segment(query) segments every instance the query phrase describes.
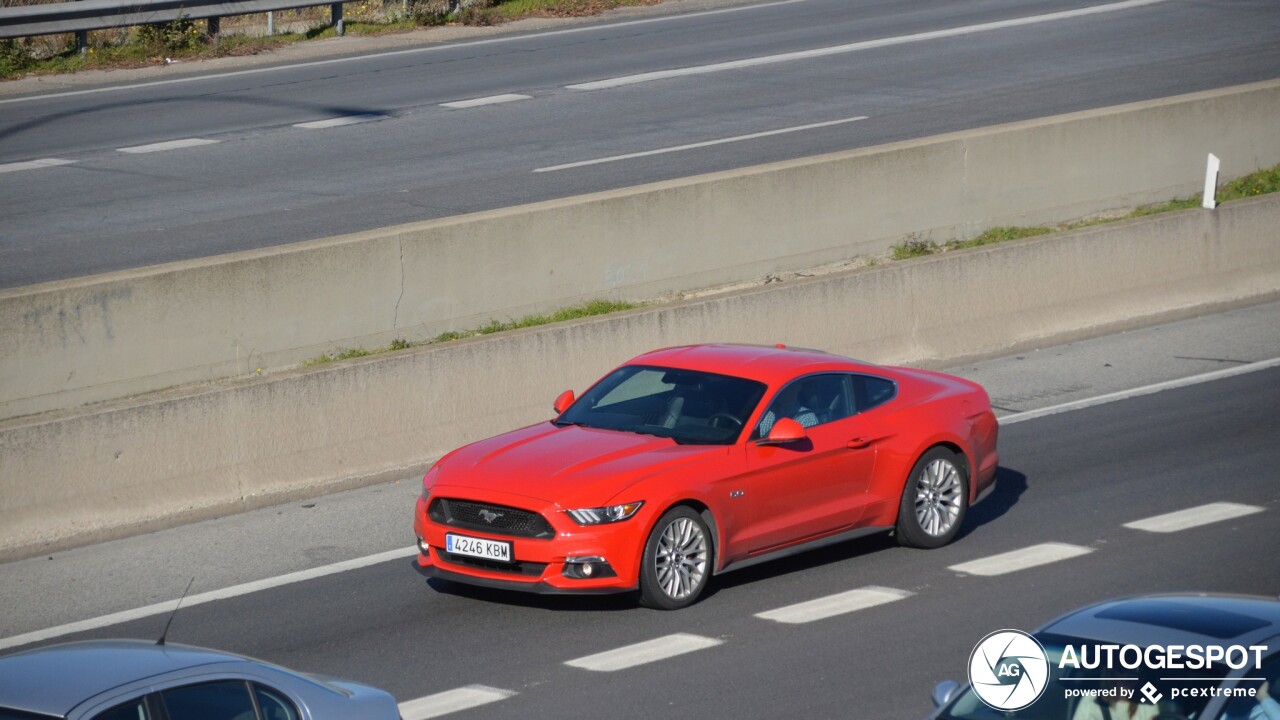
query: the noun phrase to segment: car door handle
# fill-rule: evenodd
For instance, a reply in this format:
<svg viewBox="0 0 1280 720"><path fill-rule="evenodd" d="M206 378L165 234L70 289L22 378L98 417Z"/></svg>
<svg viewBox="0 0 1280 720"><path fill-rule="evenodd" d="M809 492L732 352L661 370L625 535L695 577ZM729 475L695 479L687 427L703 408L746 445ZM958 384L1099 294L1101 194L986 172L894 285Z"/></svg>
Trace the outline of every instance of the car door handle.
<svg viewBox="0 0 1280 720"><path fill-rule="evenodd" d="M860 449L865 448L875 442L876 438L865 436L860 436L849 440L846 444L846 447L852 449Z"/></svg>

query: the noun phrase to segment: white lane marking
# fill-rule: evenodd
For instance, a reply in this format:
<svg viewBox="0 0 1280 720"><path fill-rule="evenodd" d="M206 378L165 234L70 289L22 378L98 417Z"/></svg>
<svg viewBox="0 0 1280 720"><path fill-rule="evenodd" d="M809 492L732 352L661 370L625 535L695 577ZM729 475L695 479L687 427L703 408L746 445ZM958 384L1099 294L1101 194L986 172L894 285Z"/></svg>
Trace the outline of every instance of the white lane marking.
<svg viewBox="0 0 1280 720"><path fill-rule="evenodd" d="M512 102L523 100L531 99L531 96L519 94L503 94L499 95L478 98L444 103L439 104L443 107L454 109L460 109Z"/></svg>
<svg viewBox="0 0 1280 720"><path fill-rule="evenodd" d="M1093 552L1091 548L1061 543L1050 542L1036 545L948 567L953 571L983 576L993 576L1005 574L1084 555Z"/></svg>
<svg viewBox="0 0 1280 720"><path fill-rule="evenodd" d="M566 665L599 672L612 672L720 645L721 640L685 633L677 633L648 641L643 642L565 662Z"/></svg>
<svg viewBox="0 0 1280 720"><path fill-rule="evenodd" d="M12 163L8 164L0 164L0 173L14 172L49 167L54 167L72 164L76 161L52 158L45 158L29 161Z"/></svg>
<svg viewBox="0 0 1280 720"><path fill-rule="evenodd" d="M518 694L514 691L507 690L480 685L471 685L400 703L398 707L402 720L425 720L503 700Z"/></svg>
<svg viewBox="0 0 1280 720"><path fill-rule="evenodd" d="M1264 511L1263 507L1227 502L1218 502L1156 516L1124 524L1128 528L1158 533L1170 533L1249 515Z"/></svg>
<svg viewBox="0 0 1280 720"><path fill-rule="evenodd" d="M219 600L377 564L418 554L416 545L312 569L261 580L192 596L183 601L184 606ZM1158 392L1165 390L1227 378L1280 366L1280 357L1250 364L1158 384L1008 416L1000 419L1002 425ZM1 639L0 650L121 623L172 611L177 601L173 600Z"/></svg>
<svg viewBox="0 0 1280 720"><path fill-rule="evenodd" d="M1273 368L1280 366L1280 357L1248 364L1159 383L1038 409L1016 413L999 418L999 425L1006 425L1047 416L1160 392L1228 378Z"/></svg>
<svg viewBox="0 0 1280 720"><path fill-rule="evenodd" d="M947 29L779 54L704 65L643 73L565 86L569 89L589 91L679 77L719 72L759 66L849 53L864 50L966 35L977 33L1131 9L1164 2L1168 0L1126 0L1122 2Z"/></svg>
<svg viewBox="0 0 1280 720"><path fill-rule="evenodd" d="M181 602L183 608L247 594L294 583L340 573L407 557L416 556L418 552L416 545L363 557L198 594L189 596ZM152 616L172 612L178 603L177 599L138 608L5 638L0 640L0 649L20 646L74 633L86 631Z"/></svg>
<svg viewBox="0 0 1280 720"><path fill-rule="evenodd" d="M787 624L797 624L811 622L892 602L909 597L914 593L907 591L877 586L868 586L756 614L755 617Z"/></svg>
<svg viewBox="0 0 1280 720"><path fill-rule="evenodd" d="M315 121L294 124L292 127L306 129L320 129L357 124L374 121L386 117L385 115L373 113L348 116L338 117Z"/></svg>
<svg viewBox="0 0 1280 720"><path fill-rule="evenodd" d="M741 12L800 3L807 0L782 0L773 2L612 23L604 23L544 32L535 34L525 34L456 43L450 43L371 54L252 69L131 84L4 99L0 99L0 105L160 86L253 75L291 69L315 67L400 56L414 55L453 49L513 42L535 38L552 37L666 22L683 21L693 18Z"/></svg>
<svg viewBox="0 0 1280 720"><path fill-rule="evenodd" d="M534 169L536 173L549 172L642 157L675 152L755 139L759 138L844 124L867 119L867 115L786 128L671 147L564 164Z"/></svg>
<svg viewBox="0 0 1280 720"><path fill-rule="evenodd" d="M215 144L220 141L197 138L184 139L116 149L121 153L139 154L157 152Z"/></svg>

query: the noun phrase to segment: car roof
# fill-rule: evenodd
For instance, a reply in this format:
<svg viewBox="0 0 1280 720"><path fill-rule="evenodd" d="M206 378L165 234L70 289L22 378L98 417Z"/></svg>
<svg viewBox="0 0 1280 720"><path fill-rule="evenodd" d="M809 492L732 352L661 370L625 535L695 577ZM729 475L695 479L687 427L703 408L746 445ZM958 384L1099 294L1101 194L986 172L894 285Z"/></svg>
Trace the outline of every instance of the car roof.
<svg viewBox="0 0 1280 720"><path fill-rule="evenodd" d="M628 365L651 365L724 374L756 380L775 386L797 376L814 372L833 371L885 373L886 368L813 349L787 347L781 344L774 346L739 344L700 344L659 349L645 353L627 362Z"/></svg>
<svg viewBox="0 0 1280 720"><path fill-rule="evenodd" d="M217 663L248 662L246 658L213 650L175 644L158 645L150 641L124 640L105 640L67 643L25 651L0 658L0 705L32 712L63 716L87 698L131 682L171 672Z"/></svg>
<svg viewBox="0 0 1280 720"><path fill-rule="evenodd" d="M1144 646L1156 644L1213 644L1228 641L1237 644L1247 644L1280 634L1280 600L1266 597L1210 594L1180 594L1176 595L1151 595L1104 602L1074 611L1045 625L1039 632L1097 641Z"/></svg>

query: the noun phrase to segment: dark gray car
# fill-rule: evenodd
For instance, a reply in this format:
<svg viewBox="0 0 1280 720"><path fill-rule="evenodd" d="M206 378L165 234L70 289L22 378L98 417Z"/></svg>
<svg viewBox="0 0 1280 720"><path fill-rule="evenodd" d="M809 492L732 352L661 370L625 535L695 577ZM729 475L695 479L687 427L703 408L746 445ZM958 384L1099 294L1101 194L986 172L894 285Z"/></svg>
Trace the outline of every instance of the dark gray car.
<svg viewBox="0 0 1280 720"><path fill-rule="evenodd" d="M1280 601L1267 597L1185 594L1148 596L1109 601L1076 610L1046 624L1032 634L1044 654L1042 661L1050 669L1034 702L1014 710L996 710L986 704L970 684L939 683L934 692L935 711L928 720L1244 720L1280 720ZM1195 648L1237 648L1228 653L1241 667L1233 667L1225 660L1208 667L1197 667ZM1088 653L1099 659L1102 650L1122 659L1089 667ZM1143 654L1149 647L1161 667L1149 667ZM1119 665L1124 657L1145 659L1131 668ZM1066 657L1079 662L1063 662Z"/></svg>
<svg viewBox="0 0 1280 720"><path fill-rule="evenodd" d="M320 720L362 718L373 720L396 720L400 717L395 699L386 692L354 682L304 674L234 654L188 646L139 641L115 640L76 642L35 649L0 658L0 720L41 720L48 718L107 720Z"/></svg>

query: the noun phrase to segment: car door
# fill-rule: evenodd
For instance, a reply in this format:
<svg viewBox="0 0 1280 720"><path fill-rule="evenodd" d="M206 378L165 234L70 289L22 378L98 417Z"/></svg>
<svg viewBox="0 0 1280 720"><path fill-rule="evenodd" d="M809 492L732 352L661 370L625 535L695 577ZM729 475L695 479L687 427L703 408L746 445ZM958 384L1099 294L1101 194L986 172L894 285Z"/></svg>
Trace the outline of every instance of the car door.
<svg viewBox="0 0 1280 720"><path fill-rule="evenodd" d="M749 503L750 528L742 536L751 554L767 552L790 543L855 526L864 513L875 456L874 445L867 440L874 436L864 418L854 414L851 378L845 373L828 373L799 378L777 392L746 446L747 475L743 484ZM806 426L807 439L783 445L759 444L760 436L766 434L772 418L789 417Z"/></svg>

